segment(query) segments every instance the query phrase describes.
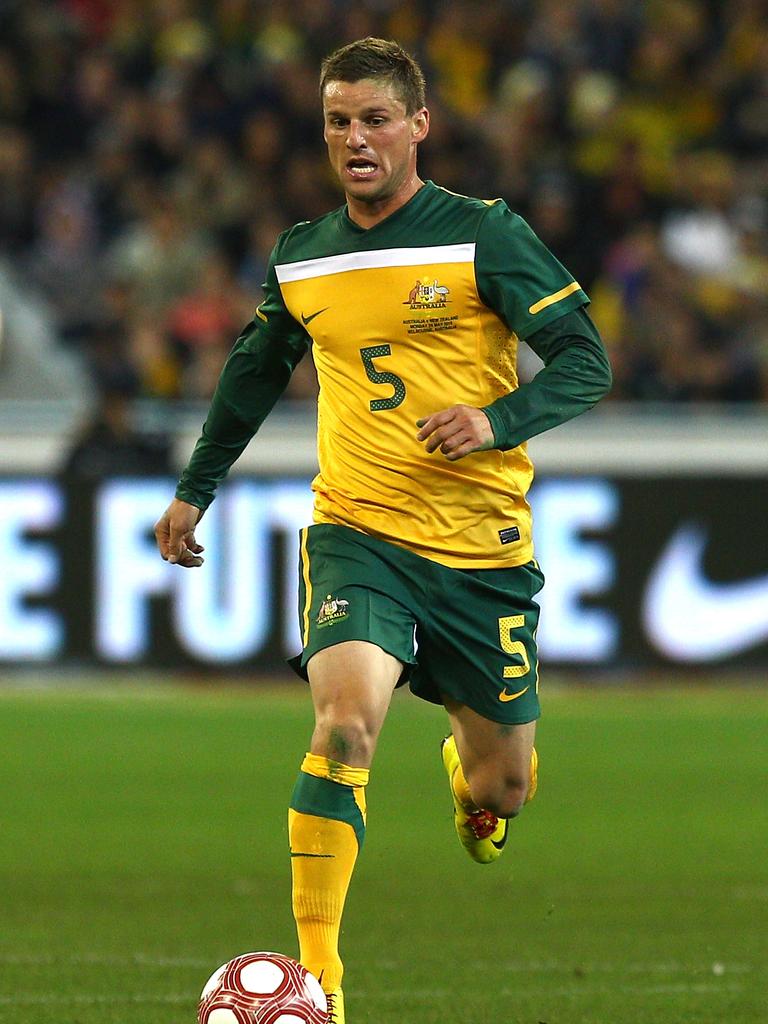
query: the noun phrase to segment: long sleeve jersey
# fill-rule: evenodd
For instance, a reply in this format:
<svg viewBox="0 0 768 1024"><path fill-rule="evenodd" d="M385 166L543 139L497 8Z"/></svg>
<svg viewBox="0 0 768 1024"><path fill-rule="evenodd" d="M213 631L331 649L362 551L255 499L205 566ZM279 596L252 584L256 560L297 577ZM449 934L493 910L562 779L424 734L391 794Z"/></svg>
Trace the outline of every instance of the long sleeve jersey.
<svg viewBox="0 0 768 1024"><path fill-rule="evenodd" d="M297 224L279 237L268 266L264 300L235 344L221 376L203 431L178 487L177 497L202 509L282 393L295 366L311 344L320 386L318 405L318 474L313 482L315 521L346 525L452 567L492 568L522 564L532 557L531 518L526 496L534 472L524 442L593 406L611 385L610 369L603 345L585 309L589 297L521 219L500 200L481 200L458 196L427 181L408 203L369 230L357 226L343 207L313 221ZM416 420L457 403L485 409L493 430L495 447L450 463L438 450L430 455L416 438ZM516 359L519 338L525 339L546 365L532 381L518 386Z"/></svg>

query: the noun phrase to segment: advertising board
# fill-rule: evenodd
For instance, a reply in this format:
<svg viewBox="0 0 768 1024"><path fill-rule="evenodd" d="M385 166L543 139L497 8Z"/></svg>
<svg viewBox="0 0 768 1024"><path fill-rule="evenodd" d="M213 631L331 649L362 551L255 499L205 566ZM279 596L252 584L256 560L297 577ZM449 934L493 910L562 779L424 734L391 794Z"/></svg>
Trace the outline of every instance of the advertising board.
<svg viewBox="0 0 768 1024"><path fill-rule="evenodd" d="M151 527L173 493L173 479L111 478L85 489L40 476L0 478L0 663L39 664L94 663L129 666L193 666L232 670L275 669L299 648L296 608L298 530L312 520L309 477L235 477L224 487L197 530L207 554L204 568L189 571L162 562L155 548ZM765 535L768 482L764 476L648 477L550 475L537 480L531 492L537 557L546 577L538 639L544 664L577 667L708 665L768 667L768 543Z"/></svg>

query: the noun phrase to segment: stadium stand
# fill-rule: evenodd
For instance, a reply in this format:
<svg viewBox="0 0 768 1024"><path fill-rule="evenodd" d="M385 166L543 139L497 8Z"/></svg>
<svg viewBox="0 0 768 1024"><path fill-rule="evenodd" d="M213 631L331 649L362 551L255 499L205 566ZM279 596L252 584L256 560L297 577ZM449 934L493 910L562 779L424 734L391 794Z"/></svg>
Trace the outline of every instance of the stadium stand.
<svg viewBox="0 0 768 1024"><path fill-rule="evenodd" d="M501 195L524 216L591 293L597 320L613 357L616 401L746 403L768 400L768 13L762 0L670 0L642 3L613 0L488 0L484 3L303 0L222 0L213 4L184 0L9 0L0 6L0 247L9 268L6 287L33 291L48 303L54 344L98 375L106 363L135 375L143 398L182 404L207 399L238 326L251 318L269 251L279 229L340 204L325 165L315 79L319 58L339 43L368 34L395 37L413 49L427 70L434 127L421 162L427 175L450 189L485 196ZM309 363L294 376L287 398L311 398L315 384Z"/></svg>

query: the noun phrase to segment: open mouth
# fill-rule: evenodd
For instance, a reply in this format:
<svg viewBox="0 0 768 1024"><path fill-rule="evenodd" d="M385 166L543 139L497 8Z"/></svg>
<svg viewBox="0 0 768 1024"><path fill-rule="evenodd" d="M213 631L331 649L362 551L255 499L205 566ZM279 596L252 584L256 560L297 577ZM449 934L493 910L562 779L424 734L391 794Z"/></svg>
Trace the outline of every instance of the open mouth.
<svg viewBox="0 0 768 1024"><path fill-rule="evenodd" d="M353 158L348 161L346 165L347 173L352 177L358 180L364 180L373 176L378 169L378 165L366 158L363 157L359 158Z"/></svg>

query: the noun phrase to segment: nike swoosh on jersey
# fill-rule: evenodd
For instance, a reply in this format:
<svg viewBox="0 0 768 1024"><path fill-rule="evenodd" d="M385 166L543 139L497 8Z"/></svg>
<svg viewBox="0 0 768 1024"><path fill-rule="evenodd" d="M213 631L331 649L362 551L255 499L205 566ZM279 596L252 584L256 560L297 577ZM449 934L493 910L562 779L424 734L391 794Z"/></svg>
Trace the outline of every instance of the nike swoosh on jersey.
<svg viewBox="0 0 768 1024"><path fill-rule="evenodd" d="M530 686L529 685L524 688L512 694L508 694L505 687L499 695L499 700L502 702L507 702L512 701L520 697L529 690Z"/></svg>
<svg viewBox="0 0 768 1024"><path fill-rule="evenodd" d="M301 313L301 319L304 326L308 326L310 322L322 313L326 311L330 307L325 307L307 316Z"/></svg>
<svg viewBox="0 0 768 1024"><path fill-rule="evenodd" d="M698 662L740 653L768 639L768 576L728 583L714 583L705 576L703 561L708 541L707 530L695 522L681 527L668 543L652 572L643 598L643 623L649 639L666 656L679 661Z"/></svg>
<svg viewBox="0 0 768 1024"><path fill-rule="evenodd" d="M335 855L331 854L322 854L299 852L290 851L290 858L303 858L326 859L334 859Z"/></svg>

